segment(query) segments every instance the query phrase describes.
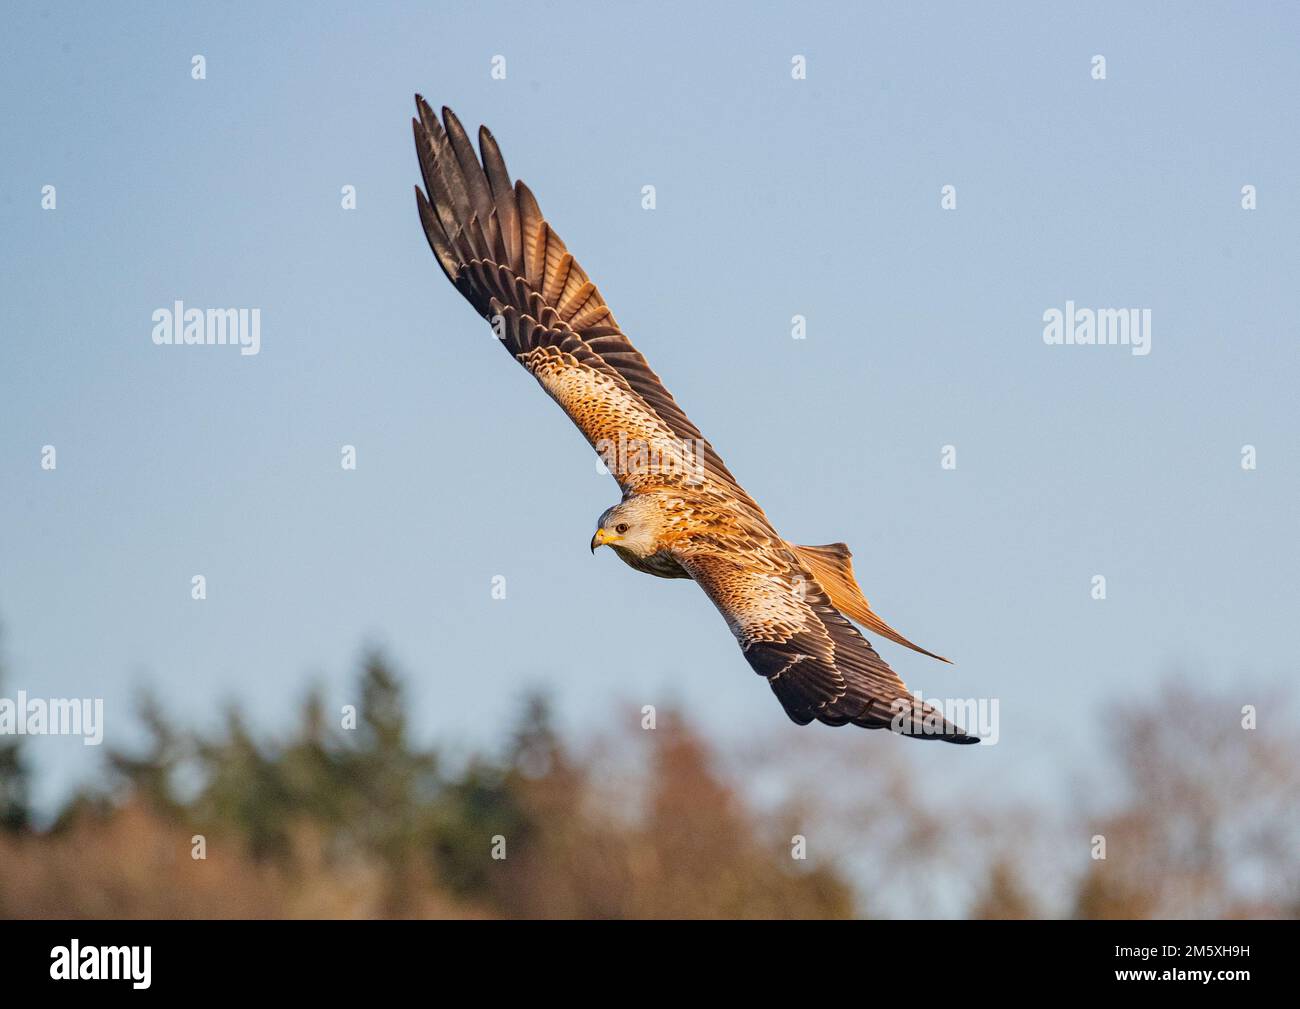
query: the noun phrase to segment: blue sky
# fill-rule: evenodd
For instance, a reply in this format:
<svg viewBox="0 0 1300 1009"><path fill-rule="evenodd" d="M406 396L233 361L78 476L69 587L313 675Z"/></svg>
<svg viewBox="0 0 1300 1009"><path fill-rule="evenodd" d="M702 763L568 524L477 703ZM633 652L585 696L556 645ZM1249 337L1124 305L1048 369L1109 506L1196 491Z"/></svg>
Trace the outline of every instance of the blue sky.
<svg viewBox="0 0 1300 1009"><path fill-rule="evenodd" d="M836 730L793 727L693 584L651 580L586 547L597 517L618 495L566 418L506 356L438 271L420 231L411 190L419 175L408 125L415 90L494 130L513 174L526 180L633 340L779 529L796 543L848 542L867 597L902 632L957 661L951 668L882 644L907 683L933 696L998 698L1001 742L979 750L927 747L915 759L976 797L1050 789L1059 770L1099 757L1098 711L1157 690L1161 671L1180 664L1211 686L1293 682L1297 552L1297 248L1300 79L1293 5L1094 5L1069 13L1039 5L898 5L838 12L817 6L445 4L312 8L48 5L11 10L0 48L0 593L7 694L104 697L109 743L131 739L134 688L148 681L185 719L206 724L233 698L261 724L280 727L313 677L345 704L361 647L383 644L407 676L420 731L469 744L498 740L526 685L551 684L567 725L581 734L609 729L618 704L679 702L722 741ZM262 353L153 345L151 312L174 302L262 309ZM1153 351L1044 345L1042 314L1065 305L1151 308ZM29 747L46 804L97 764L76 739L40 739ZM357 471L340 469L341 445L357 446ZM1257 186L1258 210L1241 209L1241 186ZM209 599L190 599L190 577L202 573ZM44 444L58 449L54 473L39 468ZM57 186L57 210L40 208L43 185ZM942 186L956 186L957 210L940 209ZM807 340L790 339L794 314L807 317ZM956 446L957 469L940 468L941 446ZM807 57L807 80L790 78L793 55ZM1107 600L1090 598L1093 575L1107 577ZM1258 469L1240 468L1244 444L1258 449ZM342 186L356 186L357 209L340 209ZM641 186L656 186L657 209L641 209ZM190 78L192 55L206 57L206 80ZM507 577L507 599L491 598L492 576ZM1093 55L1106 56L1106 80L1090 76Z"/></svg>

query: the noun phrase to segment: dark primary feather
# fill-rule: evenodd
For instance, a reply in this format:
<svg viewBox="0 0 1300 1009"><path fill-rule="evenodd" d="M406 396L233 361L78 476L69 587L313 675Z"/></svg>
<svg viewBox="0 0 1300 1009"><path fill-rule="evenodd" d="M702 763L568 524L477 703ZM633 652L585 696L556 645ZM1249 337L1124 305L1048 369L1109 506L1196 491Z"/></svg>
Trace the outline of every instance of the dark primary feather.
<svg viewBox="0 0 1300 1009"><path fill-rule="evenodd" d="M476 158L463 128L450 109L443 108L444 127L425 100L417 95L418 118L412 123L425 191L415 190L420 218L433 253L450 280L480 314L490 320L497 314L493 302L548 330L540 339L559 346L570 333L576 335L658 419L678 438L698 447L707 476L728 486L742 505L762 514L620 328L597 289L542 215L535 198L524 182L512 183L498 145L485 126L479 133L481 161ZM520 353L508 335L505 345L512 354Z"/></svg>

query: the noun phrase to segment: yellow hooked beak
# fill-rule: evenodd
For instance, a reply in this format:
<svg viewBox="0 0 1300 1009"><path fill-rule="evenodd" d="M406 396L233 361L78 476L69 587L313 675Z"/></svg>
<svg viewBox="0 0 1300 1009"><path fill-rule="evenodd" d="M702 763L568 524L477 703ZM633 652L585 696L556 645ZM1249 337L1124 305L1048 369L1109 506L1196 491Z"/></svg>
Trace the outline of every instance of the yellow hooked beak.
<svg viewBox="0 0 1300 1009"><path fill-rule="evenodd" d="M601 528L596 531L592 538L590 546L593 554L596 548L607 544L619 541L623 538L609 533L605 529Z"/></svg>

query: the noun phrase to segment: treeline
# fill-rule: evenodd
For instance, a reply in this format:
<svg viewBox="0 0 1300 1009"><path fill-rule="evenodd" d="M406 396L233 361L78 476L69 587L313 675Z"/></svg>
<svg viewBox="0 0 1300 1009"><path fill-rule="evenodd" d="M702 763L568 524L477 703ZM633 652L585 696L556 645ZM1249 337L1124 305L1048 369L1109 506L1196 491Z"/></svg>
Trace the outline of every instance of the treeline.
<svg viewBox="0 0 1300 1009"><path fill-rule="evenodd" d="M1051 810L988 801L983 787L964 805L929 805L909 748L872 734L802 733L797 747L739 755L717 752L673 712L661 712L654 732L630 722L625 733L579 748L559 737L544 699L530 697L501 750L456 758L413 739L398 679L380 655L362 663L354 726L311 693L284 739L260 738L234 708L217 731L182 729L149 697L140 706L144 742L135 750L108 749L104 780L72 796L49 827L34 827L29 806L30 774L16 740L0 738L0 915L8 917L811 917L964 915L974 917L1295 917L1300 909L1300 740L1286 704L1277 698L1249 724L1239 699L1203 693L1184 681L1170 681L1154 700L1107 715L1105 759L1075 775ZM754 782L781 785L779 801L758 801Z"/></svg>
<svg viewBox="0 0 1300 1009"><path fill-rule="evenodd" d="M0 752L0 916L243 917L847 917L853 912L852 886L832 868L790 858L790 843L772 834L717 774L704 744L668 712L644 735L645 767L616 786L591 759L579 759L557 736L545 701L530 697L501 755L476 754L449 768L439 751L413 742L398 681L382 658L373 655L363 666L355 727L346 729L316 694L306 698L292 736L282 744L255 738L237 710L230 711L220 733L180 731L151 699L140 706L148 742L139 752L109 751L110 783L72 798L49 830L32 831L26 806L25 772L14 745Z"/></svg>

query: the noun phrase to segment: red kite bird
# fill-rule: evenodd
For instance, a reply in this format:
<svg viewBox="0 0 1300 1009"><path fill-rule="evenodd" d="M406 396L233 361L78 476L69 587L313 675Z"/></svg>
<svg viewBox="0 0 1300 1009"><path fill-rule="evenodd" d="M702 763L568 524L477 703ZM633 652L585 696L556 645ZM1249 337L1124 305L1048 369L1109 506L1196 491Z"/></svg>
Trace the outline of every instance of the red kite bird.
<svg viewBox="0 0 1300 1009"><path fill-rule="evenodd" d="M601 515L590 549L607 544L631 567L663 578L694 578L720 611L753 669L765 678L793 722L885 728L920 738L962 743L978 742L913 695L851 622L923 654L941 658L907 640L873 612L854 579L849 549L842 543L801 547L783 540L621 330L599 292L542 215L531 191L521 182L512 183L496 141L486 127L479 130L479 157L454 113L444 107L442 123L418 94L414 134L425 190L415 187L419 214L431 249L449 280L494 329L505 348L557 402L601 456L623 491L622 500Z"/></svg>

